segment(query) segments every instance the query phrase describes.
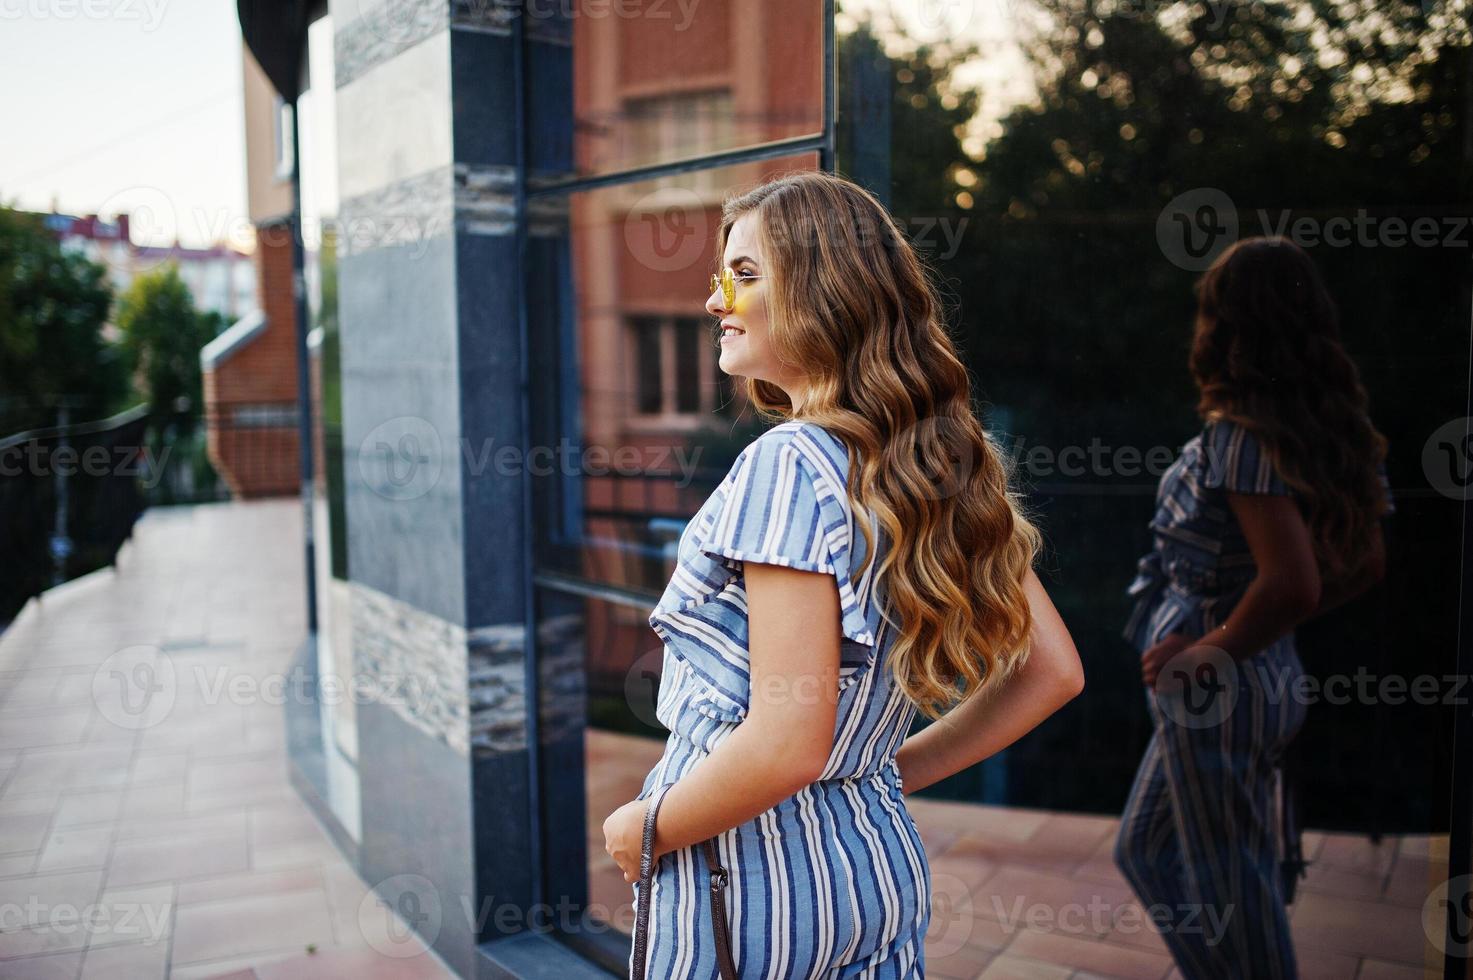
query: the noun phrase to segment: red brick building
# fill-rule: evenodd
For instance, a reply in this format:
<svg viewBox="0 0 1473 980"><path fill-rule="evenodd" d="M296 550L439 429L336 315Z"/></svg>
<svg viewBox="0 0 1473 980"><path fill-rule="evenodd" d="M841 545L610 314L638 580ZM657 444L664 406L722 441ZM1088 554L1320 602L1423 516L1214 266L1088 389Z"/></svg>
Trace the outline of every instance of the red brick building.
<svg viewBox="0 0 1473 980"><path fill-rule="evenodd" d="M291 217L291 157L289 112L248 50L243 55L249 215L258 235L255 256L258 312L236 322L201 351L209 458L234 495L243 498L297 493L300 480L297 389L296 327L293 288Z"/></svg>

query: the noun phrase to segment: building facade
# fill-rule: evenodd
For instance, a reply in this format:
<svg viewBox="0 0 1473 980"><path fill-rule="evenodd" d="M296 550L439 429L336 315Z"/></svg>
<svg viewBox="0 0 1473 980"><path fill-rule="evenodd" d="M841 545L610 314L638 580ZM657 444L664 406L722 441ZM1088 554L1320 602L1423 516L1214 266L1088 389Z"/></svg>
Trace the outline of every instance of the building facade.
<svg viewBox="0 0 1473 980"><path fill-rule="evenodd" d="M175 265L198 309L217 312L230 321L248 316L257 310L256 282L251 257L227 244L218 244L204 248L179 245L135 244L130 237L130 214L122 213L107 219L95 214L76 216L53 212L41 216L46 227L56 235L64 249L75 251L104 266L114 293L122 295L138 275L167 263Z"/></svg>
<svg viewBox="0 0 1473 980"><path fill-rule="evenodd" d="M953 799L1117 814L1151 725L1118 630L1159 472L1074 465L1111 436L1133 451L1179 445L1193 430L1183 347L1192 273L1157 230L1163 206L1202 179L1228 183L1245 168L1140 174L1148 125L1164 159L1207 141L1220 157L1238 136L1173 129L1178 118L1149 105L1097 133L1099 112L1130 109L1134 88L1095 69L1019 86L1023 41L968 5L741 2L528 4L447 0L237 0L247 60L246 106L252 218L259 230L263 315L216 353L215 401L277 428L290 464L279 485L300 490L311 517L307 545L312 625L295 669L315 696L287 706L294 781L376 893L460 976L617 976L628 950L627 885L610 880L588 802L604 785L586 750L592 730L659 739L651 705L661 649L646 620L668 577L679 532L760 425L716 364L716 334L703 309L722 199L771 175L796 169L837 169L875 192L941 274L990 430L1019 450L1014 459L1061 555L1048 583L1081 645L1093 692L1018 744L938 789ZM1366 732L1421 751L1378 776L1399 791L1368 790L1368 759L1317 768L1318 820L1389 834L1447 832L1452 746L1429 717L1363 705L1303 739L1324 760ZM1397 603L1431 599L1436 614L1417 620L1421 667L1448 666L1459 606L1455 554L1431 550L1402 566L1402 579L1303 648L1336 651L1352 636L1375 658ZM1401 398L1390 378L1437 346L1430 336L1365 356L1367 377L1404 442L1466 410L1466 379L1441 372L1423 387L1437 407ZM1369 276L1360 256L1323 256L1351 311L1359 284L1377 276L1415 294L1466 274L1415 255ZM1463 506L1445 495L1398 504L1412 541ZM1098 49L1087 24L1057 33L1087 53ZM940 8L973 12L963 24L936 20ZM1467 319L1463 293L1436 307ZM1307 202L1318 191L1309 179L1291 191ZM1352 336L1378 335L1352 315Z"/></svg>

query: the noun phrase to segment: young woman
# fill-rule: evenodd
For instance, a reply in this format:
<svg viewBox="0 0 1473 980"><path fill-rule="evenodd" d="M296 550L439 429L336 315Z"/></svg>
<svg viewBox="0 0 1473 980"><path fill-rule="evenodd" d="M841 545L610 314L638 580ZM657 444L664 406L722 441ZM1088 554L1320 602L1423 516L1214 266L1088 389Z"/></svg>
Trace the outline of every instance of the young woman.
<svg viewBox="0 0 1473 980"><path fill-rule="evenodd" d="M1252 238L1237 243L1221 255L1197 285L1198 311L1190 358L1204 426L1160 479L1152 528L1155 548L1141 559L1129 593L1138 597L1124 632L1138 651L1155 729L1128 797L1114 858L1145 907L1161 909L1162 935L1185 978L1293 978L1297 970L1281 887L1273 792L1276 766L1304 720L1306 707L1295 695L1302 671L1292 628L1368 588L1383 575L1383 543L1377 516L1392 509L1383 463L1387 442L1368 419L1366 393L1340 341L1335 308L1311 259L1288 239Z"/></svg>
<svg viewBox="0 0 1473 980"><path fill-rule="evenodd" d="M703 841L712 837L730 880L725 896L735 967L742 978L922 977L930 896L929 865L902 796L977 762L1021 737L1083 689L1082 669L1071 639L1031 568L1040 538L1009 491L1004 466L971 410L968 377L946 332L932 285L910 245L882 206L863 189L834 175L808 171L775 180L727 203L717 239L721 270L705 308L720 321L722 371L743 377L758 412L784 420L747 446L681 537L676 571L649 622L666 643L657 715L672 732L640 795L605 820L606 850L636 883L647 799L658 790L647 977L716 977L716 942ZM934 717L947 706L951 712L902 745L916 709Z"/></svg>

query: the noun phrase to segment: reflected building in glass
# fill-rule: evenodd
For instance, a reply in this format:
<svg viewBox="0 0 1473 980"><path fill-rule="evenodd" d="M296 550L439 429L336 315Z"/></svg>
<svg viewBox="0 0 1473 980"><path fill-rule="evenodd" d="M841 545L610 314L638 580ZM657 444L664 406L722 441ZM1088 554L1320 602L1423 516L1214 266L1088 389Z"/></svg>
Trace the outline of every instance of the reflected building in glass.
<svg viewBox="0 0 1473 980"><path fill-rule="evenodd" d="M386 903L436 912L416 930L460 976L602 976L625 969L633 894L603 850L602 818L635 795L665 736L652 714L662 649L646 618L669 577L680 531L763 424L718 365L717 327L704 311L722 200L774 173L836 168L885 201L938 275L985 423L1009 456L1050 543L1042 576L1085 658L1087 693L1009 749L907 801L927 843L938 903L927 966L937 976L1100 966L1162 976L1173 966L1164 944L1127 927L1132 900L1109 856L1117 820L1151 729L1136 654L1121 638L1136 559L1149 545L1159 477L1201 426L1189 361L1196 278L1231 240L1278 229L1307 248L1342 311L1342 335L1392 449L1386 463L1396 502L1384 583L1295 632L1306 671L1329 693L1333 677L1458 677L1462 590L1457 420L1466 418L1470 278L1465 249L1408 234L1424 218L1448 233L1473 187L1468 93L1469 35L1453 4L1402 5L1364 46L1365 18L1332 23L1306 5L903 4L899 3L477 4L399 0L308 4L299 25L285 4L237 0L246 44L296 115L306 157L330 145L332 182L301 178L309 227L329 229L303 256L313 351L315 632L298 658L313 677L345 676L369 693L349 705L310 704L291 718L295 781ZM1307 829L1292 922L1302 971L1439 971L1457 937L1423 925L1423 907L1469 858L1464 708L1374 696L1316 697L1290 763ZM998 912L995 896L1096 896L1112 913L1096 929L1039 931ZM1364 214L1367 239L1324 234ZM534 929L533 909L567 909ZM1451 451L1448 480L1427 469Z"/></svg>

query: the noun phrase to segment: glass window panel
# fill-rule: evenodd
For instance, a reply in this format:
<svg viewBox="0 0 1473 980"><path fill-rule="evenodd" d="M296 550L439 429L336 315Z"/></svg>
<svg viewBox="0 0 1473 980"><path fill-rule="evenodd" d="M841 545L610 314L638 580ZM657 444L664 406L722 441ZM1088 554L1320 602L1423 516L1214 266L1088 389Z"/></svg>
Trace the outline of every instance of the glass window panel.
<svg viewBox="0 0 1473 980"><path fill-rule="evenodd" d="M705 331L703 323L687 318L679 318L672 321L671 327L674 333L676 354L675 377L676 411L683 414L693 414L701 411L701 344L709 340L709 331Z"/></svg>
<svg viewBox="0 0 1473 980"><path fill-rule="evenodd" d="M785 4L777 0L705 0L698 4L608 4L598 0L578 0L537 10L529 25L533 140L532 181L536 184L611 173L822 132L822 3Z"/></svg>
<svg viewBox="0 0 1473 980"><path fill-rule="evenodd" d="M532 422L536 444L565 448L559 465L535 476L537 567L616 587L655 601L673 569L673 548L685 523L727 471L735 456L764 426L732 405L718 416L715 393L698 382L720 369L702 367L717 358L718 334L705 310L722 198L776 173L817 167L814 153L684 175L680 183L646 182L597 189L539 203L529 239L528 304L534 342L532 374L548 382L538 386Z"/></svg>
<svg viewBox="0 0 1473 980"><path fill-rule="evenodd" d="M635 317L630 320L635 343L635 356L634 373L636 381L635 398L638 413L643 414L658 414L662 411L664 395L662 363L663 332L661 319L648 317Z"/></svg>
<svg viewBox="0 0 1473 980"><path fill-rule="evenodd" d="M1285 233L1307 250L1339 308L1343 345L1369 394L1370 419L1391 443L1387 464L1398 510L1385 527L1391 554L1384 583L1296 629L1297 652L1317 694L1288 752L1313 868L1300 894L1355 880L1355 865L1405 879L1409 908L1395 908L1379 885L1362 896L1412 937L1410 955L1381 947L1380 957L1421 964L1419 911L1447 849L1451 716L1446 706L1377 692L1453 676L1460 568L1458 492L1430 485L1424 460L1466 461L1449 429L1466 415L1470 278L1467 250L1435 232L1456 225L1473 178L1466 149L1469 27L1444 4L1367 7L1328 14L1307 3L1257 8L1253 18L1198 18L1190 4L1120 5L1038 3L1035 21L969 6L939 32L925 6L855 1L838 20L839 166L885 200L944 281L956 331L991 432L1007 447L1051 545L1042 575L1085 660L1086 693L1012 748L922 794L987 804L1119 814L1152 731L1135 652L1121 637L1136 559L1147 550L1161 471L1201 427L1188 357L1195 314L1194 283L1209 260L1236 238ZM1360 921L1348 901L1316 917L1321 941L1346 942ZM1321 377L1282 378L1312 402ZM1324 949L1301 948L1301 963L1325 957ZM1305 453L1336 452L1337 444L1300 446Z"/></svg>
<svg viewBox="0 0 1473 980"><path fill-rule="evenodd" d="M316 543L314 575L318 632L315 643L321 675L349 684L354 672L352 614L348 581L348 537L342 436L341 345L338 314L337 239L338 202L334 74L333 19L326 15L313 22L308 30L306 87L298 100L305 288L307 292L314 471L311 502ZM349 834L359 834L356 706L352 698L321 702L320 715L325 737L322 791ZM257 424L268 424L274 413L269 409L255 413ZM289 115L286 120L288 141L291 135Z"/></svg>

